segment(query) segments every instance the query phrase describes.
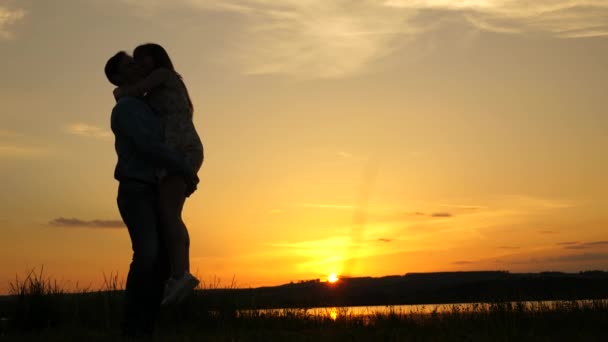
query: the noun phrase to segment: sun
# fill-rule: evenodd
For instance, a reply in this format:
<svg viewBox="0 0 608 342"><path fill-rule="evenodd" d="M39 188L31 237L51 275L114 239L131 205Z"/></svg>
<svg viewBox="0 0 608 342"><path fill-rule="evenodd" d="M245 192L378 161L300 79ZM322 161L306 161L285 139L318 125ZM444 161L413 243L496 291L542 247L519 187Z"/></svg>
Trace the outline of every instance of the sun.
<svg viewBox="0 0 608 342"><path fill-rule="evenodd" d="M330 283L334 283L338 281L339 279L337 275L338 274L332 273L328 278L328 282Z"/></svg>

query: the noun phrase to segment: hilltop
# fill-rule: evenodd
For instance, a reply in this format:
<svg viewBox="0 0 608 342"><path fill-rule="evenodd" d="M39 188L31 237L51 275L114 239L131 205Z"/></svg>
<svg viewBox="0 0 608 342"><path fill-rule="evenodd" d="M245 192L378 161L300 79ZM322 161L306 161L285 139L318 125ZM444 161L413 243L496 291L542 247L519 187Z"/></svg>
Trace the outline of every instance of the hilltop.
<svg viewBox="0 0 608 342"><path fill-rule="evenodd" d="M225 303L228 298L238 307L264 308L283 307L354 306L455 303L476 302L515 301L598 299L608 298L608 272L598 271L588 271L576 273L549 272L537 273L510 273L506 271L475 271L466 272L410 273L403 275L376 277L361 277L343 278L335 283L322 282L318 279L296 282L282 285L247 289L223 289L203 290L211 306L215 301Z"/></svg>

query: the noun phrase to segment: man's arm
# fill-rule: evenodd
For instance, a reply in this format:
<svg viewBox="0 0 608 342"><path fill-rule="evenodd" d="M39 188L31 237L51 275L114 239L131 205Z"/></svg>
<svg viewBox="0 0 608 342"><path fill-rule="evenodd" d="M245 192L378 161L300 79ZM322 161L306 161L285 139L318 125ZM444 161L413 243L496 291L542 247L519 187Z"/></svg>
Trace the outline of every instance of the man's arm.
<svg viewBox="0 0 608 342"><path fill-rule="evenodd" d="M117 103L113 110L112 127L114 131L127 137L133 142L137 151L147 160L157 167L167 167L176 169L185 176L188 181L193 180L197 178L193 169L179 152L164 143L162 138L158 120L147 106L141 101L130 97L126 97Z"/></svg>
<svg viewBox="0 0 608 342"><path fill-rule="evenodd" d="M177 77L176 73L168 69L160 68L153 71L147 76L139 81L133 84L129 85L124 85L114 89L113 93L116 99L119 99L126 96L141 96L154 88L159 86L166 82L173 77Z"/></svg>

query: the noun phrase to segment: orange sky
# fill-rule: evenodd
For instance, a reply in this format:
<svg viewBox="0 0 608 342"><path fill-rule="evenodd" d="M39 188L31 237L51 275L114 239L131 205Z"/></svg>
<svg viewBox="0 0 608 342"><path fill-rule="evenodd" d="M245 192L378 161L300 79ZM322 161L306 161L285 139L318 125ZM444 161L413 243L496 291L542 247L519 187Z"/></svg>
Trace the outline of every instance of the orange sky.
<svg viewBox="0 0 608 342"><path fill-rule="evenodd" d="M100 286L105 272L125 276L130 258L130 241L116 209L115 157L109 123L113 99L102 69L107 58L118 50L131 51L138 43L157 42L166 47L189 87L195 106L195 124L202 136L206 152L199 191L187 201L184 217L191 231L193 268L206 283L216 278L227 285L234 276L238 286L273 285L301 279L325 278L331 274L376 276L429 271L494 269L520 271L608 269L608 180L608 128L606 86L608 78L608 2L567 0L487 0L483 1L401 0L326 1L206 0L146 1L115 0L55 1L0 1L0 175L3 185L0 196L0 293L5 293L14 277L44 264L45 271L67 286Z"/></svg>

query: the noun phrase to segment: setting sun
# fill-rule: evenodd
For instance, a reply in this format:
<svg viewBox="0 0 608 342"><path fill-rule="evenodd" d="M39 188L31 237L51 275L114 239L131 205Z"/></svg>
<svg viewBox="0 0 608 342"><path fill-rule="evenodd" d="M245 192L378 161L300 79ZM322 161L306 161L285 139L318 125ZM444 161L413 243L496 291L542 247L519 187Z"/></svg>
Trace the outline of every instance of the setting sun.
<svg viewBox="0 0 608 342"><path fill-rule="evenodd" d="M328 282L333 283L337 282L339 280L338 276L334 273L332 274L328 277Z"/></svg>

